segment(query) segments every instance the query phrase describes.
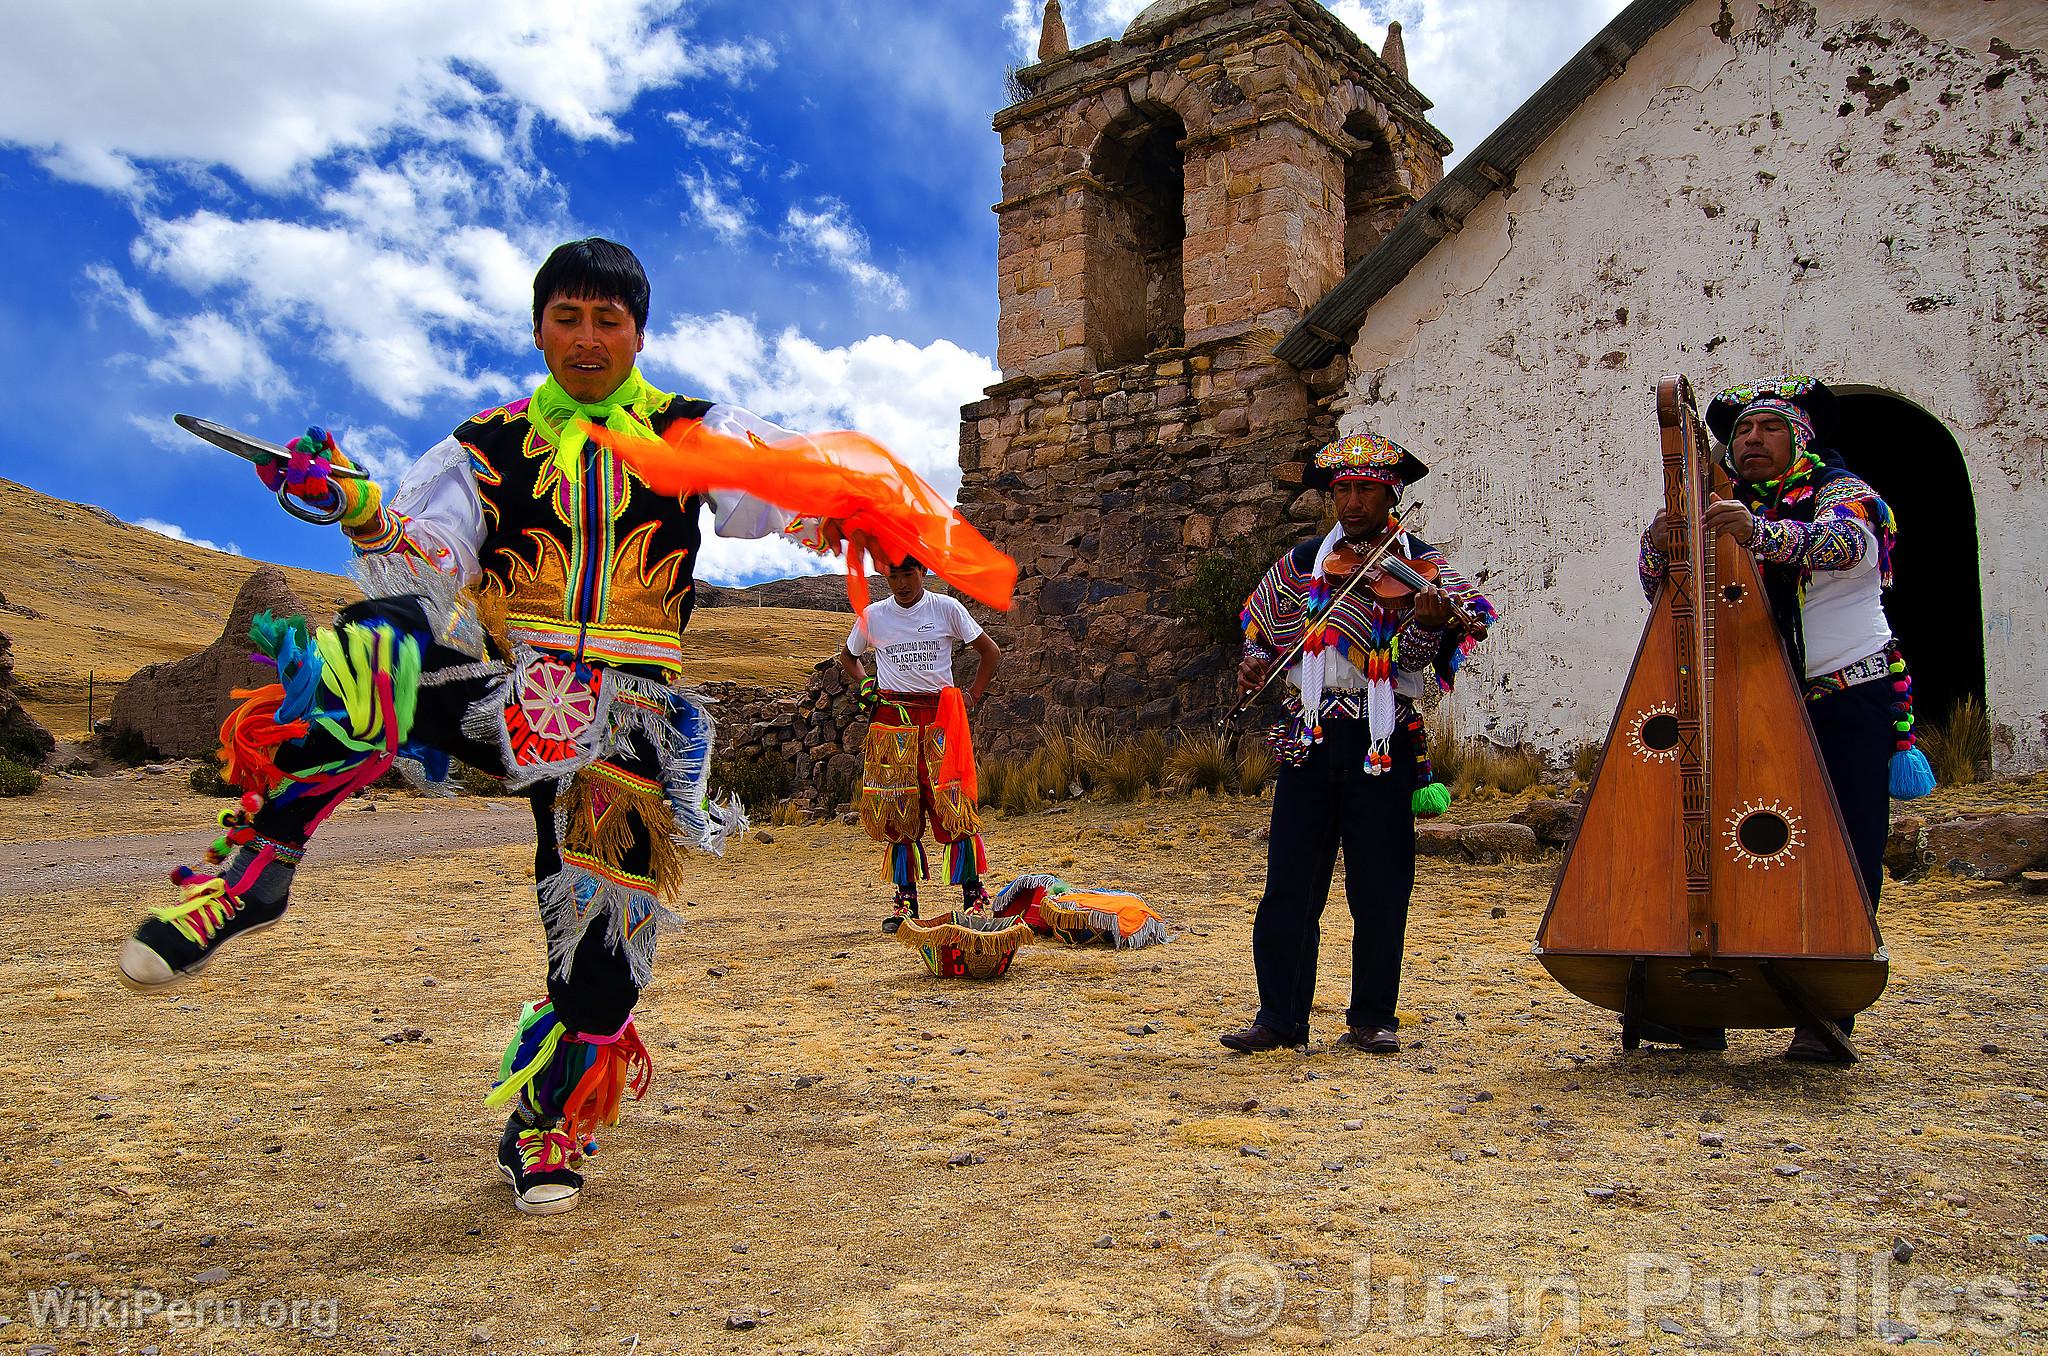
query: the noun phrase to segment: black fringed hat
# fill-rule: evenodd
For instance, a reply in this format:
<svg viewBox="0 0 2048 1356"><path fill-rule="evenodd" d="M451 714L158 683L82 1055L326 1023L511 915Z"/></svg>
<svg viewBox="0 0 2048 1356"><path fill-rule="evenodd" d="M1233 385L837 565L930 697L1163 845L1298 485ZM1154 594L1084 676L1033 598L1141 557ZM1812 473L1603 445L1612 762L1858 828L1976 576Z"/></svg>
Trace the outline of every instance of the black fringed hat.
<svg viewBox="0 0 2048 1356"><path fill-rule="evenodd" d="M1428 467L1411 453L1378 433L1363 433L1340 438L1327 444L1316 452L1304 474L1304 484L1311 488L1326 489L1341 480L1365 480L1390 486L1398 497L1405 488L1428 474Z"/></svg>
<svg viewBox="0 0 2048 1356"><path fill-rule="evenodd" d="M1732 387L1717 394L1709 404L1704 419L1716 439L1724 445L1729 443L1735 424L1751 409L1775 409L1804 433L1806 446L1830 446L1836 419L1836 396L1823 382L1811 376L1789 375L1756 383Z"/></svg>

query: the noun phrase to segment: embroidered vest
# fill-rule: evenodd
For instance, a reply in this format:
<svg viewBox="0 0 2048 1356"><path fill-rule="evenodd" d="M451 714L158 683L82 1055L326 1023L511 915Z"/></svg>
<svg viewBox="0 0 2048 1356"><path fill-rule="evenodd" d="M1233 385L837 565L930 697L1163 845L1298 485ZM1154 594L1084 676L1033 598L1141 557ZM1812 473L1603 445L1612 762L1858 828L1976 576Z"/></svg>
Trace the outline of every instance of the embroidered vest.
<svg viewBox="0 0 2048 1356"><path fill-rule="evenodd" d="M564 477L553 462L553 446L532 429L523 399L473 416L453 434L468 451L486 522L477 588L486 600L503 600L511 639L600 662L655 666L671 672L680 666L680 638L694 604L693 572L701 541L700 498L659 497L612 453L593 440L587 445L576 476ZM646 415L657 433L682 419L703 417L711 402L678 397Z"/></svg>

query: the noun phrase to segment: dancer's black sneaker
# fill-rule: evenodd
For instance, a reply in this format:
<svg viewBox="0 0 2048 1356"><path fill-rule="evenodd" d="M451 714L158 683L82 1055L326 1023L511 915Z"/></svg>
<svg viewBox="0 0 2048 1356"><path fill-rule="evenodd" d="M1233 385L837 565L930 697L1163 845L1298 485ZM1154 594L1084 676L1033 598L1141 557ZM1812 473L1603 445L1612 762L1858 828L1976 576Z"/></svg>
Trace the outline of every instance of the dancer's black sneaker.
<svg viewBox="0 0 2048 1356"><path fill-rule="evenodd" d="M583 1180L569 1165L578 1155L570 1135L558 1125L529 1125L516 1110L508 1121L498 1149L498 1166L514 1190L516 1207L524 1213L549 1214L566 1212L576 1206Z"/></svg>
<svg viewBox="0 0 2048 1356"><path fill-rule="evenodd" d="M886 934L894 934L899 930L905 917L918 918L917 895L912 891L899 891L895 897L892 916L882 921L881 930Z"/></svg>
<svg viewBox="0 0 2048 1356"><path fill-rule="evenodd" d="M288 900L282 892L268 902L228 894L216 879L189 876L180 884L183 899L152 911L122 944L118 958L123 981L138 989L157 989L202 969L220 947L230 939L269 928L282 919Z"/></svg>

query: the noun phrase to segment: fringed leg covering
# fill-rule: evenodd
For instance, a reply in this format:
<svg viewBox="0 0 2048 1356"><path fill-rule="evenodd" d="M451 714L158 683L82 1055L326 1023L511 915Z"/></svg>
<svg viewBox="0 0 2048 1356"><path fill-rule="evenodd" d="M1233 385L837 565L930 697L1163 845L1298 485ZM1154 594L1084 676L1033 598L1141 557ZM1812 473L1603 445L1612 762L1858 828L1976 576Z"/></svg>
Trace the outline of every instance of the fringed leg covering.
<svg viewBox="0 0 2048 1356"><path fill-rule="evenodd" d="M485 1105L500 1108L516 1101L523 1117L533 1124L550 1125L560 1121L584 1156L596 1153L596 1128L618 1123L624 1096L641 1099L651 1082L651 1060L630 1017L618 1031L609 1035L568 1031L556 1016L548 999L524 1006L518 1029L502 1057L498 1080Z"/></svg>
<svg viewBox="0 0 2048 1356"><path fill-rule="evenodd" d="M983 839L979 833L972 833L965 837L942 843L941 848L946 880L950 884L967 888L977 884L988 865Z"/></svg>
<svg viewBox="0 0 2048 1356"><path fill-rule="evenodd" d="M914 900L917 892L917 880L930 880L929 865L923 840L891 843L885 851L884 880L894 884L900 894L906 894Z"/></svg>

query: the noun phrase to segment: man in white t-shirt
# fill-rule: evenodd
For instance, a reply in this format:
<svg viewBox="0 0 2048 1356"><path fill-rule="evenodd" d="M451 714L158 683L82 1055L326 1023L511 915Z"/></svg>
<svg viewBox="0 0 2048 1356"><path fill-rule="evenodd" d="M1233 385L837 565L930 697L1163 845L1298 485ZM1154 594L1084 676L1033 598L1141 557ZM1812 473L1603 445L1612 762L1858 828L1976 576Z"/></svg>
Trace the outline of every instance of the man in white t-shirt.
<svg viewBox="0 0 2048 1356"><path fill-rule="evenodd" d="M1001 662L1001 650L956 598L925 591L925 566L909 557L887 572L892 597L871 604L851 632L837 662L872 721L867 741L860 813L871 835L889 846L888 874L896 889L893 914L882 926L893 933L904 916L917 916L917 879L931 877L921 841L927 818L942 852L945 879L961 887L968 908L987 902L979 873L987 865L972 788L972 755L965 717L979 706ZM973 648L980 661L970 690L962 697L952 679L956 643ZM868 677L859 656L874 653L878 677ZM964 786L958 770L963 762L967 772Z"/></svg>

